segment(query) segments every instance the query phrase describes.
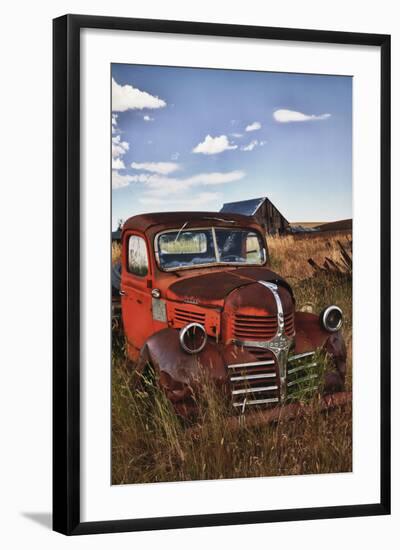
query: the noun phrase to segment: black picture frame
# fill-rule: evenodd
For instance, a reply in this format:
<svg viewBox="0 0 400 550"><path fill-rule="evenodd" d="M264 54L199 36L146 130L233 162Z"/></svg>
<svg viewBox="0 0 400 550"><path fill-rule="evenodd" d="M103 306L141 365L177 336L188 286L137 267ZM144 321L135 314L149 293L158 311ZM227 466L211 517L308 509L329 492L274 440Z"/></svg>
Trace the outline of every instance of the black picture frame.
<svg viewBox="0 0 400 550"><path fill-rule="evenodd" d="M390 35L385 35L222 24L76 15L66 15L53 20L53 146L53 341L53 530L68 535L212 526L380 515L390 514ZM82 523L80 519L80 31L85 28L110 29L138 32L146 31L164 33L281 40L371 46L379 46L381 51L381 170L380 175L381 213L381 382L380 393L381 405L380 478L381 488L380 501L368 504L266 511L260 511L90 522Z"/></svg>

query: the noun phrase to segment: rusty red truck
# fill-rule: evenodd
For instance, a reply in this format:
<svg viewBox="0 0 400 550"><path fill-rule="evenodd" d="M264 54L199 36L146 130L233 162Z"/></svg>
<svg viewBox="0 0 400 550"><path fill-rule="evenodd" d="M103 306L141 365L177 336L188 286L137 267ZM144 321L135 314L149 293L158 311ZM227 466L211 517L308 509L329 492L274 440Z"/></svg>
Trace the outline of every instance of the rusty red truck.
<svg viewBox="0 0 400 550"><path fill-rule="evenodd" d="M196 413L196 392L204 373L226 393L232 410L243 414L293 403L302 396L316 394L327 397L344 394L346 370L346 349L341 330L343 319L342 311L336 305L328 304L319 314L296 310L296 299L287 281L269 268L267 242L260 226L250 217L237 214L206 212L168 212L133 216L124 223L121 239L121 275L119 291L122 322L128 359L139 375L151 366L159 385L179 415L186 417ZM317 369L322 359L325 366L322 373Z"/></svg>

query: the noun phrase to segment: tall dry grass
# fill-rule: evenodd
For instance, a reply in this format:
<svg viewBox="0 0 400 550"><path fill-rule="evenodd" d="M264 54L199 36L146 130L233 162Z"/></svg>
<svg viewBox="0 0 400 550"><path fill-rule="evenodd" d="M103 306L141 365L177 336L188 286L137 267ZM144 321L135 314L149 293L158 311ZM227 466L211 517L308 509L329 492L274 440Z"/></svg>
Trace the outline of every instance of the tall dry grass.
<svg viewBox="0 0 400 550"><path fill-rule="evenodd" d="M267 238L270 257L270 264L272 269L288 280L292 287L296 301L296 308L318 312L326 306L332 304L338 305L344 313L344 321L343 332L348 352L349 373L347 386L351 387L352 355L352 277L339 277L331 275L316 274L307 259L312 258L318 265L322 265L327 257L340 264L341 256L340 248L337 241L341 242L350 254L352 245L352 232L347 232L308 234L298 236L288 235L284 237L271 237Z"/></svg>
<svg viewBox="0 0 400 550"><path fill-rule="evenodd" d="M196 430L189 429L175 415L169 403L155 385L148 380L140 391L132 389L132 373L127 366L123 339L115 335L113 343L112 366L112 483L116 484L195 480L341 472L352 471L352 414L350 405L338 410L321 413L316 402L312 403L307 414L292 420L280 420L276 424L251 427L242 426L236 430L230 429L228 420L233 411L218 392L205 381L203 395L199 397L200 415L199 424ZM272 268L288 278L294 289L298 305L311 303L316 311L329 303L337 303L345 313L344 334L349 352L347 389L351 388L352 367L351 342L351 279L321 276L313 277L308 269L307 258L312 257L319 263L326 254L334 259L336 253L335 238L328 246L322 237L308 239L285 237L269 240Z"/></svg>
<svg viewBox="0 0 400 550"><path fill-rule="evenodd" d="M121 248L121 244L117 242L113 242L111 251L112 253L112 262L113 264L120 260L121 256L121 252L122 252Z"/></svg>
<svg viewBox="0 0 400 550"><path fill-rule="evenodd" d="M241 478L267 476L326 473L352 471L351 406L324 414L319 411L317 402L311 403L309 412L293 420L282 420L273 425L243 426L233 431L229 424L230 411L221 397L212 386L205 384L200 406L201 416L197 429L188 428L174 413L170 404L156 386L150 383L141 391L133 392L131 386L131 374L122 362L114 364L113 387L112 484Z"/></svg>
<svg viewBox="0 0 400 550"><path fill-rule="evenodd" d="M327 257L340 264L341 256L340 249L337 243L339 239L345 247L350 250L352 235L350 231L348 232L324 233L297 235L289 235L282 237L277 236L267 237L267 240L270 257L271 267L281 275L293 281L307 279L314 275L313 269L308 262L308 258L312 258L317 264L322 265Z"/></svg>

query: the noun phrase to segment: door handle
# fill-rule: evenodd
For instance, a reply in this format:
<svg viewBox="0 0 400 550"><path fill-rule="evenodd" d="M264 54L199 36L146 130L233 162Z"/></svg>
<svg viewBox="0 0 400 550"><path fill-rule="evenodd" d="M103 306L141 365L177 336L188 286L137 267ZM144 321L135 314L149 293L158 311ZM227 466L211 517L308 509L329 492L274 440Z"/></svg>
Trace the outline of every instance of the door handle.
<svg viewBox="0 0 400 550"><path fill-rule="evenodd" d="M122 290L120 290L119 293L120 296L125 296L127 295L126 291Z"/></svg>

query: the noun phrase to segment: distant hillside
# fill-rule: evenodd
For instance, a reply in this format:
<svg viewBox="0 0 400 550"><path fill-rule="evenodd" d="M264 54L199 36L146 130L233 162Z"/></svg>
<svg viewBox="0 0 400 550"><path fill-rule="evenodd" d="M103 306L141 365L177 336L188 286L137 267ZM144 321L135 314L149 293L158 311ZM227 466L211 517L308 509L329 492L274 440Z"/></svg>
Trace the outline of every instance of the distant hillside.
<svg viewBox="0 0 400 550"><path fill-rule="evenodd" d="M320 231L325 231L348 230L352 230L352 219L346 219L344 220L340 220L332 222L291 222L291 227L303 227L309 229L314 229Z"/></svg>
<svg viewBox="0 0 400 550"><path fill-rule="evenodd" d="M307 228L313 228L321 225L326 222L291 222L290 226L299 226Z"/></svg>
<svg viewBox="0 0 400 550"><path fill-rule="evenodd" d="M324 223L320 225L314 226L316 230L325 231L346 230L352 230L352 219L344 219L346 220L341 220L333 222L330 222Z"/></svg>

